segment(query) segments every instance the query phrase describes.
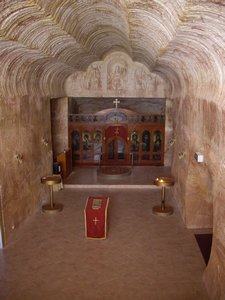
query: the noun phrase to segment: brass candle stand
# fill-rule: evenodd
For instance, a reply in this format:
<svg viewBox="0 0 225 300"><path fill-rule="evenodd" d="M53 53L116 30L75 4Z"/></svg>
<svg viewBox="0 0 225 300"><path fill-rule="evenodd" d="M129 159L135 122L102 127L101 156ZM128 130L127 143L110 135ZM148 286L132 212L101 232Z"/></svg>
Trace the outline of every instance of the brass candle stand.
<svg viewBox="0 0 225 300"><path fill-rule="evenodd" d="M44 184L48 185L50 188L50 203L42 206L42 211L46 213L53 214L51 213L56 213L62 211L63 207L63 205L59 203L54 203L53 198L53 185L61 183L61 179L62 180L60 175L51 175L49 176L45 176L41 178L41 183Z"/></svg>
<svg viewBox="0 0 225 300"><path fill-rule="evenodd" d="M173 186L174 184L174 179L170 177L158 177L152 182L156 185L162 188L161 191L161 205L159 206L154 206L152 209L153 214L164 216L170 215L173 214L173 207L171 206L166 206L165 203L165 187L168 186Z"/></svg>

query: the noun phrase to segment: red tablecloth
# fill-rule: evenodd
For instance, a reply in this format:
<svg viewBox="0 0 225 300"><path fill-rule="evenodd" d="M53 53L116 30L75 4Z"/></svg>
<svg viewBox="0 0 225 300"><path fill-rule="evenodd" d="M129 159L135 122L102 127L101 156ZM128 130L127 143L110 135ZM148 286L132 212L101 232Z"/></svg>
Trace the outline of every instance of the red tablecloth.
<svg viewBox="0 0 225 300"><path fill-rule="evenodd" d="M98 239L104 239L106 238L107 230L107 211L109 200L109 198L105 197L93 197L91 196L87 198L86 206L84 211L85 219L85 235L87 238Z"/></svg>

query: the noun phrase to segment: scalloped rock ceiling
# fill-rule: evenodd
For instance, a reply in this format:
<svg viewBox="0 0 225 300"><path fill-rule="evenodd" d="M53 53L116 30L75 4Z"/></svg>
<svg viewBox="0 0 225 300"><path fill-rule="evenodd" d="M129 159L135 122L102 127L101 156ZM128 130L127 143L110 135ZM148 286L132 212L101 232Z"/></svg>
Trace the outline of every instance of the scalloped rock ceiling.
<svg viewBox="0 0 225 300"><path fill-rule="evenodd" d="M225 0L151 0L53 0L22 0L18 1L2 0L0 4L0 87L3 94L14 95L37 94L47 96L65 96L65 81L70 75L79 70L85 71L90 64L96 61L103 60L105 56L115 51L125 52L132 60L144 64L151 72L163 77L169 88L168 98L190 94L200 98L208 98L224 106L225 82Z"/></svg>

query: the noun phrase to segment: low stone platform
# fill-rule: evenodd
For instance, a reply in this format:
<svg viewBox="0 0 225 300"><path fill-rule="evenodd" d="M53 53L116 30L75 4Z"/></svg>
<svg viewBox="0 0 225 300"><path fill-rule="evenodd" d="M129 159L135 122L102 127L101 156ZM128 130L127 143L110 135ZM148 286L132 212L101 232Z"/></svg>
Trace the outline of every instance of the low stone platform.
<svg viewBox="0 0 225 300"><path fill-rule="evenodd" d="M170 167L154 166L136 166L132 167L128 166L119 166L122 168L129 168L124 170L126 175L121 176L118 173L123 171L123 169L115 169L115 175L110 173L113 169L109 170L107 167L104 171L109 173L105 176L99 176L99 167L74 167L73 172L64 181L64 188L95 188L102 189L106 188L129 189L148 189L157 188L153 182L156 177L165 176L171 176Z"/></svg>

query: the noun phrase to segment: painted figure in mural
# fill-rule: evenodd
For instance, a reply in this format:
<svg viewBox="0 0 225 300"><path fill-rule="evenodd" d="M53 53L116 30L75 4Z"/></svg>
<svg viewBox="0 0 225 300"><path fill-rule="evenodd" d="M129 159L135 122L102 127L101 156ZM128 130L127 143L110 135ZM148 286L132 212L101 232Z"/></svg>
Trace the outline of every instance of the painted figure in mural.
<svg viewBox="0 0 225 300"><path fill-rule="evenodd" d="M100 67L96 64L92 65L91 65L87 72L86 77L86 88L89 90L97 90L101 88L101 76Z"/></svg>
<svg viewBox="0 0 225 300"><path fill-rule="evenodd" d="M91 139L89 134L87 133L86 132L83 136L82 147L84 151L91 150Z"/></svg>
<svg viewBox="0 0 225 300"><path fill-rule="evenodd" d="M127 76L127 68L125 64L126 63L120 62L122 63L116 63L108 67L108 89L113 90L119 90L124 89L126 88Z"/></svg>
<svg viewBox="0 0 225 300"><path fill-rule="evenodd" d="M139 147L138 134L137 132L134 132L131 137L131 152L139 151Z"/></svg>
<svg viewBox="0 0 225 300"><path fill-rule="evenodd" d="M135 86L137 90L146 90L148 85L148 75L144 69L142 68L137 68L135 72Z"/></svg>

